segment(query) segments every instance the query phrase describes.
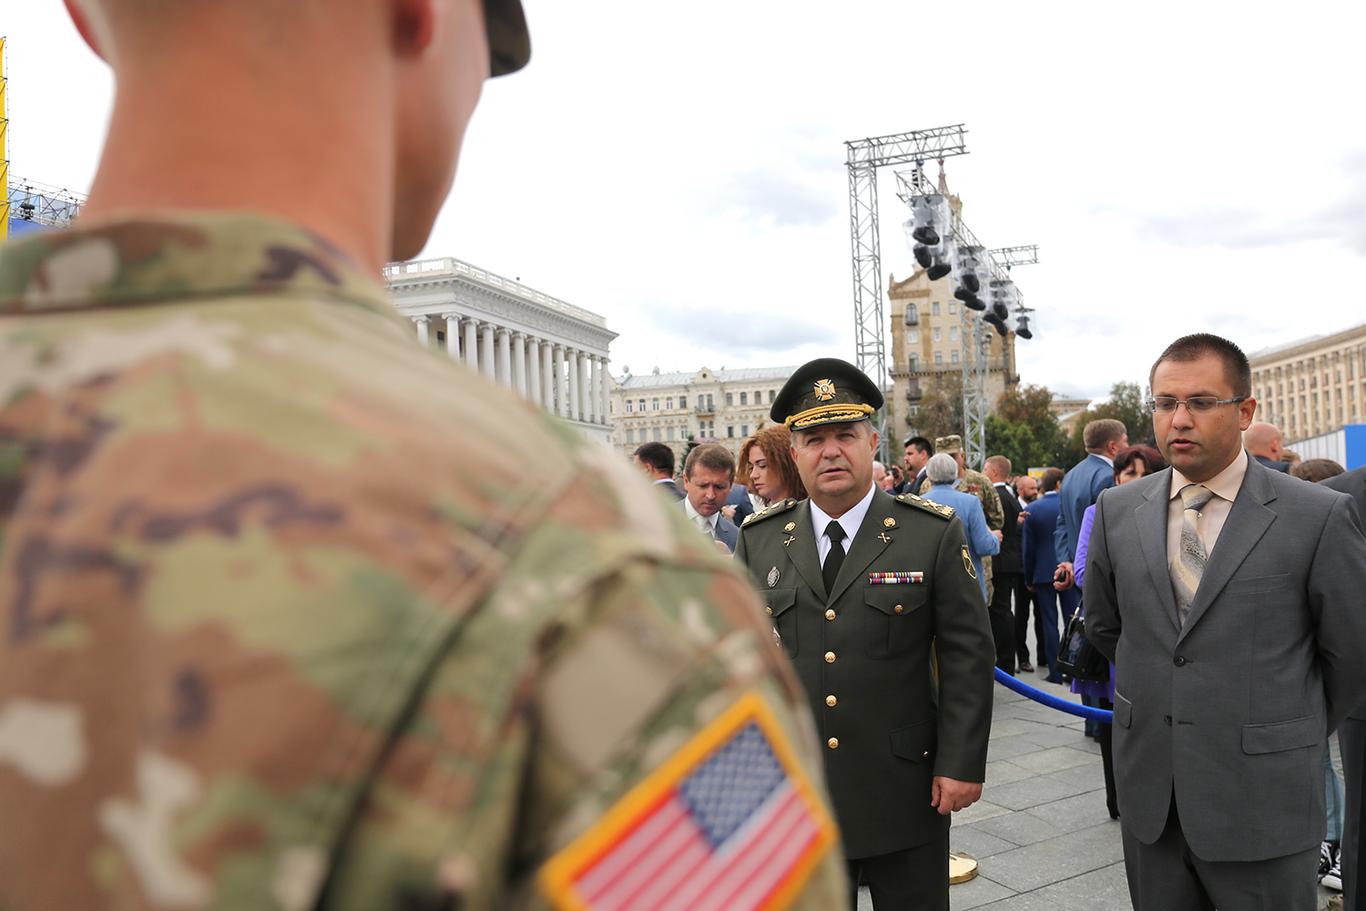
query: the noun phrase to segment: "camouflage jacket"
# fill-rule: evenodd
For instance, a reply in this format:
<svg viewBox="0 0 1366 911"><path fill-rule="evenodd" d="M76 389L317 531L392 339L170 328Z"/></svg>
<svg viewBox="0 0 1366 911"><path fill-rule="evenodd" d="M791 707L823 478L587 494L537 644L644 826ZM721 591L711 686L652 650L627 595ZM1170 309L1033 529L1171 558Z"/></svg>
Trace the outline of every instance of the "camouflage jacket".
<svg viewBox="0 0 1366 911"><path fill-rule="evenodd" d="M1004 525L1004 514L999 495L991 481L983 474L968 467L953 486L957 490L977 496L982 504L988 528L992 530L1002 530ZM927 477L923 482L918 492L921 496L933 486Z"/></svg>
<svg viewBox="0 0 1366 911"><path fill-rule="evenodd" d="M113 220L33 237L0 249L0 611L0 909L545 908L562 892L544 873L591 835L607 845L645 785L686 766L701 736L741 709L757 713L814 820L826 811L813 728L793 674L774 645L752 589L617 456L439 354L422 350L379 287L316 235L249 215ZM781 886L797 908L826 909L848 901L841 853L828 826Z"/></svg>

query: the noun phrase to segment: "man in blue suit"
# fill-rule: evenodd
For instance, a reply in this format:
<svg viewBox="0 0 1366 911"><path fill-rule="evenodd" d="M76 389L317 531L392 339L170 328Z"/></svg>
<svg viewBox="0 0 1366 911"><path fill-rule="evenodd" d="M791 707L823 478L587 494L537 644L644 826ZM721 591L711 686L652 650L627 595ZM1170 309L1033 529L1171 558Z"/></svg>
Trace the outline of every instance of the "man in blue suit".
<svg viewBox="0 0 1366 911"><path fill-rule="evenodd" d="M726 503L733 481L735 469L735 459L724 446L717 444L705 444L695 447L686 457L684 467L684 488L686 496L681 503L687 517L705 534L724 545L728 552L733 553L738 542L738 527L720 513Z"/></svg>
<svg viewBox="0 0 1366 911"><path fill-rule="evenodd" d="M981 503L977 496L955 490L952 485L958 479L958 465L951 455L939 453L930 458L926 466L927 476L932 486L924 493L924 498L953 508L963 525L974 577L977 581L984 603L987 598L986 579L981 557L999 554L1002 537L1002 531L989 529Z"/></svg>
<svg viewBox="0 0 1366 911"><path fill-rule="evenodd" d="M1065 584L1071 588L1073 581L1073 561L1078 542L1078 535L1085 510L1095 503L1102 491L1114 485L1114 459L1118 452L1129 445L1126 426L1121 422L1113 419L1101 419L1088 423L1083 430L1083 443L1089 455L1065 474L1059 497L1059 517L1053 533L1055 550L1058 563L1066 572Z"/></svg>
<svg viewBox="0 0 1366 911"><path fill-rule="evenodd" d="M1061 575L1055 544L1054 528L1059 525L1061 501L1058 490L1063 474L1061 469L1050 467L1044 473L1040 482L1042 495L1029 506L1021 540L1023 570L1028 588L1037 598L1037 610L1043 621L1043 648L1049 672L1045 680L1054 683L1064 682L1057 671L1056 662L1060 638L1058 609L1061 604L1064 617L1070 617L1078 602L1078 594L1074 585L1061 591L1055 590L1053 582Z"/></svg>

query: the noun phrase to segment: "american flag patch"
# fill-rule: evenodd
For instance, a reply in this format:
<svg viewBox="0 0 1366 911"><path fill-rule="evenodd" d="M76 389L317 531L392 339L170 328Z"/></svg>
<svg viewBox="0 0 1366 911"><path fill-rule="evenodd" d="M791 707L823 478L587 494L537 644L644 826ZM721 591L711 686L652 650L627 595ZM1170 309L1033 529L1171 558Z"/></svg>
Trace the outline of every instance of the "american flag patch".
<svg viewBox="0 0 1366 911"><path fill-rule="evenodd" d="M827 810L805 776L768 707L757 694L747 694L615 805L598 823L548 862L539 877L542 888L554 907L566 911L688 911L769 911L786 907L835 840L835 829Z"/></svg>

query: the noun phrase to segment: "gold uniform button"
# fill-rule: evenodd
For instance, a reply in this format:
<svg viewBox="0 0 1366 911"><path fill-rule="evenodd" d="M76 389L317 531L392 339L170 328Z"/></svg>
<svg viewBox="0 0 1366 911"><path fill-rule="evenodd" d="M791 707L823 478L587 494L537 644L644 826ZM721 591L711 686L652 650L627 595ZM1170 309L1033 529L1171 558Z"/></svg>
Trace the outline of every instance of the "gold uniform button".
<svg viewBox="0 0 1366 911"><path fill-rule="evenodd" d="M928 751L924 751L922 754L922 758L926 758L930 755Z"/></svg>
<svg viewBox="0 0 1366 911"><path fill-rule="evenodd" d="M904 608L902 604L898 604L894 606L894 611L896 614L900 614L904 612Z"/></svg>
<svg viewBox="0 0 1366 911"><path fill-rule="evenodd" d="M830 707L835 707L837 704L837 700L836 696L832 694L833 695L828 695L825 699L826 705Z"/></svg>
<svg viewBox="0 0 1366 911"><path fill-rule="evenodd" d="M836 659L836 655L833 651L829 651L825 653L824 659L828 663L834 663Z"/></svg>
<svg viewBox="0 0 1366 911"><path fill-rule="evenodd" d="M772 607L766 607L765 610L767 615L772 615L773 611Z"/></svg>
<svg viewBox="0 0 1366 911"><path fill-rule="evenodd" d="M830 749L835 749L839 747L839 743L838 738L832 737L828 739L827 744Z"/></svg>
<svg viewBox="0 0 1366 911"><path fill-rule="evenodd" d="M836 618L836 612L832 609L827 609L824 615L826 620L831 621Z"/></svg>

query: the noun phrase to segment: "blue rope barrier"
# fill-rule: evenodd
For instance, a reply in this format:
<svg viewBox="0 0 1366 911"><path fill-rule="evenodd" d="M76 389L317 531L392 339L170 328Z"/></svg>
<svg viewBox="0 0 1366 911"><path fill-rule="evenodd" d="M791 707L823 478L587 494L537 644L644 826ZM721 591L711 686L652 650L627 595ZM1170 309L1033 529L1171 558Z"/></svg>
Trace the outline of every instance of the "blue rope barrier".
<svg viewBox="0 0 1366 911"><path fill-rule="evenodd" d="M1073 715L1107 724L1112 723L1113 711L1078 704L1036 688L1024 682L996 667L994 673L996 681L1014 692L1048 707Z"/></svg>

